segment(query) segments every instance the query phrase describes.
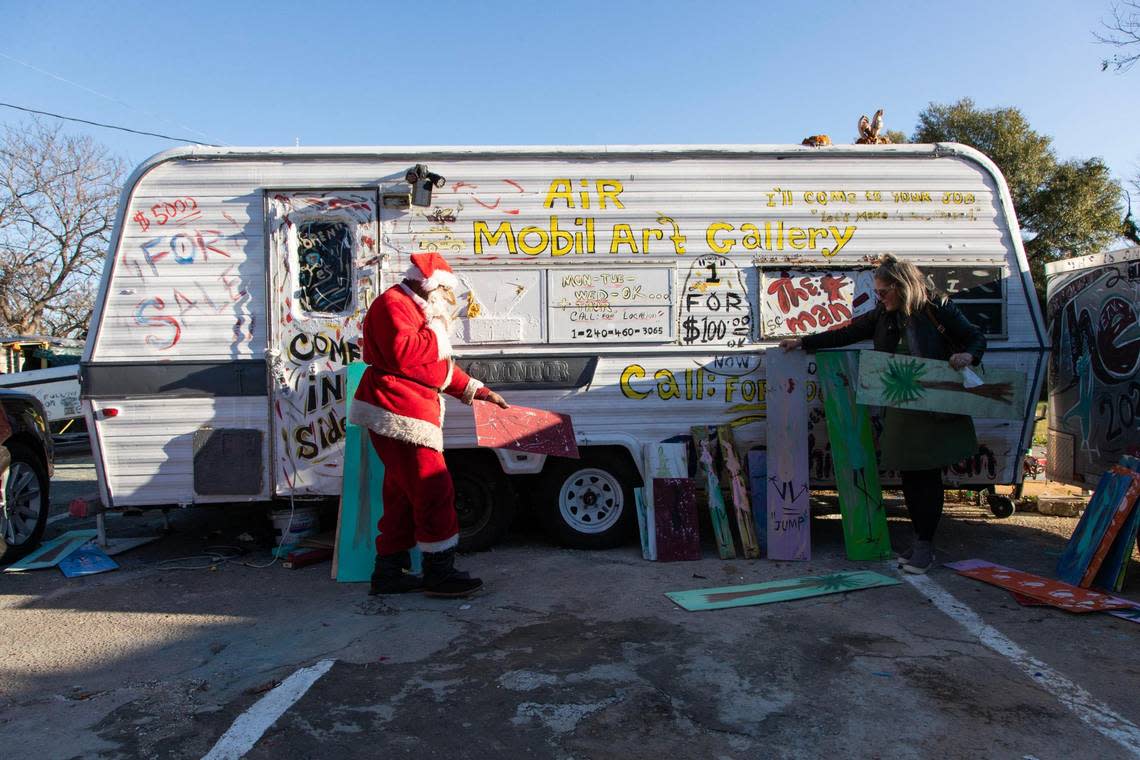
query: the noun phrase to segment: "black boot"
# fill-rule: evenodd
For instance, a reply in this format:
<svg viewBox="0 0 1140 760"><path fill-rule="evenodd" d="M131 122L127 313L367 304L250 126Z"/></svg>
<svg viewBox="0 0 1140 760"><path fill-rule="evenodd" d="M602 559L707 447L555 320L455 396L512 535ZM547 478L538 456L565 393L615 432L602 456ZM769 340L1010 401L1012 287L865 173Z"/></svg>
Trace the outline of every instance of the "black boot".
<svg viewBox="0 0 1140 760"><path fill-rule="evenodd" d="M420 576L410 573L411 561L409 552L405 551L389 555L377 555L370 585L369 595L380 595L404 593L422 591L424 587L424 581Z"/></svg>
<svg viewBox="0 0 1140 760"><path fill-rule="evenodd" d="M450 549L440 552L424 552L422 558L424 573L424 592L426 596L441 597L466 597L480 589L483 585L480 579L470 577L468 573L456 570L454 566L455 550Z"/></svg>

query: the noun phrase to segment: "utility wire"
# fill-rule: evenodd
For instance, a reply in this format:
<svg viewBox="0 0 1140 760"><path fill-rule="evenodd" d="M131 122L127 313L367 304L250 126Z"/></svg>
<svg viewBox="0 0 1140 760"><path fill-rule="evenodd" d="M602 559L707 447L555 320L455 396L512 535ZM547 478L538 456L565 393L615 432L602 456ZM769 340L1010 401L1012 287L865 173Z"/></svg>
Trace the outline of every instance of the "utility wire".
<svg viewBox="0 0 1140 760"><path fill-rule="evenodd" d="M62 82L69 84L77 88L153 118L176 125L181 129L198 135L208 140L212 138L201 131L165 118L160 115L137 108L126 102L44 69L0 51L0 57Z"/></svg>
<svg viewBox="0 0 1140 760"><path fill-rule="evenodd" d="M183 142L210 147L218 147L214 144L202 142L180 137L176 137L158 133L139 130L77 118L19 106L0 101L0 106L6 107L22 111L85 124L147 136L151 136L178 142Z"/></svg>

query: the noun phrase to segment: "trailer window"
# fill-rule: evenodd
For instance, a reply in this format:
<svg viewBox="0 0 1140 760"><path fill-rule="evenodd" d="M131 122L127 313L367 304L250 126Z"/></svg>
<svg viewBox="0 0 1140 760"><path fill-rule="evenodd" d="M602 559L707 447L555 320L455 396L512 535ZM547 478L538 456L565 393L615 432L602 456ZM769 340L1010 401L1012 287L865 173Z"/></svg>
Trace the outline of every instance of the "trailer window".
<svg viewBox="0 0 1140 760"><path fill-rule="evenodd" d="M299 223L297 227L296 261L298 276L297 302L305 312L344 314L351 309L352 232L348 223L337 221L310 221Z"/></svg>
<svg viewBox="0 0 1140 760"><path fill-rule="evenodd" d="M948 294L966 317L988 337L1006 337L1005 312L1005 283L1004 270L1000 267L973 266L945 267L923 266L929 285Z"/></svg>

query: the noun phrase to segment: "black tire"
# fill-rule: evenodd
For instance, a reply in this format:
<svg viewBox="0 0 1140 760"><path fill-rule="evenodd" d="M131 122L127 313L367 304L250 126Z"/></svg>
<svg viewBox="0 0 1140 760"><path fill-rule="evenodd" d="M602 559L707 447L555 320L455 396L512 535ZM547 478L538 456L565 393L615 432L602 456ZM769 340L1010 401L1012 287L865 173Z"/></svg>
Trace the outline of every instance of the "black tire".
<svg viewBox="0 0 1140 760"><path fill-rule="evenodd" d="M988 505L991 512L997 519L1005 519L1010 517L1015 513L1016 509L1015 505L1012 499L1004 496L990 494L987 499Z"/></svg>
<svg viewBox="0 0 1140 760"><path fill-rule="evenodd" d="M486 452L474 452L459 451L447 454L448 467L454 484L456 505L460 526L459 551L468 552L486 550L499 542L509 530L515 513L515 496L510 484L495 456Z"/></svg>
<svg viewBox="0 0 1140 760"><path fill-rule="evenodd" d="M12 459L3 478L4 506L0 516L0 562L9 563L24 556L36 548L41 542L50 509L50 483L44 462L28 447L20 443L10 443L5 446Z"/></svg>
<svg viewBox="0 0 1140 760"><path fill-rule="evenodd" d="M541 481L538 505L538 513L544 529L551 540L565 547L579 549L598 549L611 548L628 543L636 531L636 508L634 500L636 473L627 461L628 457L602 451L582 452L581 460L551 458L547 460Z"/></svg>

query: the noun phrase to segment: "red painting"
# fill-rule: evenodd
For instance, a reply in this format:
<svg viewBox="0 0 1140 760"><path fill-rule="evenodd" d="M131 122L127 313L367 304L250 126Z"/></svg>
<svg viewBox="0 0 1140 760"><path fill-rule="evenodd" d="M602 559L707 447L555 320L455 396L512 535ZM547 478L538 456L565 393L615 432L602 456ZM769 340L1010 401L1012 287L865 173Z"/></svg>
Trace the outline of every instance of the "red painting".
<svg viewBox="0 0 1140 760"><path fill-rule="evenodd" d="M695 485L694 480L687 478L654 478L653 483L653 493L655 517L657 556L658 561L676 561L697 560L701 558Z"/></svg>
<svg viewBox="0 0 1140 760"><path fill-rule="evenodd" d="M474 410L478 445L493 448L499 448L571 458L580 458L570 416L545 410L516 406L503 409L493 403L482 401L474 401Z"/></svg>
<svg viewBox="0 0 1140 760"><path fill-rule="evenodd" d="M989 565L969 568L954 568L961 574L1002 588L1043 603L1074 613L1098 612L1131 607L1130 603L1099 593L1054 580L999 566Z"/></svg>

